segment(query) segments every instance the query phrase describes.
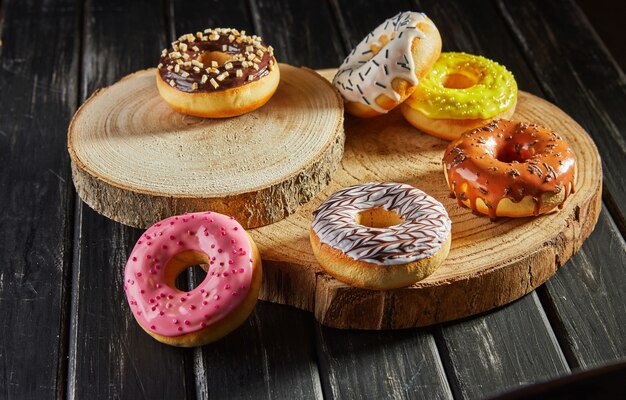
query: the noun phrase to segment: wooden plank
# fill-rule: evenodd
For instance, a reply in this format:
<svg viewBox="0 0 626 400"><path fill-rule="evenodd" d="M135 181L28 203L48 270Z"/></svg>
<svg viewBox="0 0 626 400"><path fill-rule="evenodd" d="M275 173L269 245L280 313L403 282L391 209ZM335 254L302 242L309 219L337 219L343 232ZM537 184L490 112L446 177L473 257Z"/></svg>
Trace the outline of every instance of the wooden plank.
<svg viewBox="0 0 626 400"><path fill-rule="evenodd" d="M433 336L428 330L409 330L380 332L346 331L323 327L316 322L316 344L325 398L452 398L451 392L435 344ZM332 16L338 22L337 29L343 49L335 58L339 58L334 67L343 61L343 56L383 19L409 8L408 4L404 2L369 3L365 1L359 2L342 2L330 1ZM329 20L325 25L322 20L315 23L324 26L332 24Z"/></svg>
<svg viewBox="0 0 626 400"><path fill-rule="evenodd" d="M626 101L626 80L574 2L560 1L558 7L551 3L528 2L524 7L508 2L499 2L498 5L525 53L531 67L540 79L542 88L549 97L578 120L594 138L603 158L604 166L605 200L614 220L604 208L595 231L568 265L539 291L540 297L556 330L557 337L572 368L587 368L626 356L626 345L624 339L624 297L626 282L624 271L624 241L620 234L624 234L623 212L624 180L624 143L620 135L626 131L626 117L623 112Z"/></svg>
<svg viewBox="0 0 626 400"><path fill-rule="evenodd" d="M621 252L606 252L607 244L612 242L619 249L623 242L616 229L602 228L609 225L610 217L604 213L596 230L601 229L602 234L594 233L585 244L581 253L539 291L542 302L548 309L549 321L557 328L556 335L571 367L595 365L624 356L623 331L623 313L616 317L615 310L623 309L624 278L623 271L615 268L610 269L604 268L606 257L603 252L614 256ZM543 65L537 74L529 69L524 57L511 43L510 36L499 21L497 13L489 12L490 8L481 3L474 6L475 13L457 9L456 4L438 3L433 5L432 17L454 25L444 30L447 39L452 39L454 48L466 50L473 48L488 56L501 62L513 70L521 88L543 94L545 89ZM529 27L524 23L519 25L533 37L534 43L538 45L546 36ZM598 288L605 296L580 295L590 291L580 288L587 285ZM590 275L605 277L599 280L585 282L581 268L586 269ZM559 97L551 99L559 105L577 100ZM489 40L480 40L482 46L467 46L473 41L483 37ZM605 340L594 340L595 334L600 329L602 337L612 338ZM554 70L553 85L557 84L556 76L561 72ZM465 25L472 27L466 30L453 28ZM596 249L594 253L586 256L589 252L587 248ZM540 77L541 83L536 83L534 76ZM493 23L483 25L485 18ZM616 259L613 264L622 265L620 261ZM521 18L525 21L537 16ZM576 44L578 40L564 40ZM552 51L545 50L546 57ZM572 49L569 54L577 53ZM531 61L530 67L535 68Z"/></svg>
<svg viewBox="0 0 626 400"><path fill-rule="evenodd" d="M605 7L593 0L576 0L576 4L580 7L580 10L584 13L590 24L597 33L607 49L620 67L622 71L626 70L626 47L623 38L623 27L619 22L622 16L626 14L626 3L622 2L611 2L610 7Z"/></svg>
<svg viewBox="0 0 626 400"><path fill-rule="evenodd" d="M202 2L187 0L170 0L170 5L168 19L172 36L168 39L173 40L179 36L186 33L201 31L207 28L234 28L240 30L244 30L248 33L253 33L254 29L251 15L249 9L249 4L244 0L224 1L216 0L202 1Z"/></svg>
<svg viewBox="0 0 626 400"><path fill-rule="evenodd" d="M586 369L605 364L612 361L626 358L626 244L605 208L604 209L595 230L579 252L571 259L567 266L545 285L540 292L540 297L551 320L568 361L572 367Z"/></svg>
<svg viewBox="0 0 626 400"><path fill-rule="evenodd" d="M304 66L314 69L336 67L343 59L344 48L333 20L330 8L326 2L281 0L277 1L258 0L251 2L252 15L256 31L262 35L263 39L274 47L277 60L297 66Z"/></svg>
<svg viewBox="0 0 626 400"><path fill-rule="evenodd" d="M269 303L259 302L251 316L241 327L219 341L194 351L194 372L197 398L262 399L322 398L322 393L317 366L314 344L312 315L302 311ZM248 5L245 1L215 2L200 3L189 1L175 1L171 13L173 38L185 33L198 31L210 27L233 27L251 34L260 32L254 28L252 16L248 13ZM202 277L195 273L192 279L197 284ZM264 37L267 42L276 46L273 42Z"/></svg>
<svg viewBox="0 0 626 400"><path fill-rule="evenodd" d="M345 45L345 50L344 55L346 55L370 32L386 19L391 17L399 12L411 10L418 11L422 11L407 0L382 1L376 2L362 1L329 0L336 14L335 18L339 22L339 26ZM338 67L338 64L333 67Z"/></svg>
<svg viewBox="0 0 626 400"><path fill-rule="evenodd" d="M623 381L626 376L626 361L592 370L574 373L574 374L509 392L495 398L492 400L517 400L568 399L621 399L626 398L626 386Z"/></svg>
<svg viewBox="0 0 626 400"><path fill-rule="evenodd" d="M193 350L167 347L150 338L138 325L130 312L123 289L123 271L128 254L141 232L118 224L99 215L79 201L77 209L75 236L75 252L72 295L72 316L68 398L171 398L194 397L191 371ZM161 50L165 45L165 32L163 10L157 3L147 1L127 2L121 1L88 1L84 11L83 62L83 100L97 88L111 84L123 76L136 70L152 66L157 62ZM165 370L168 378L164 379Z"/></svg>
<svg viewBox="0 0 626 400"><path fill-rule="evenodd" d="M355 399L367 398L372 399L401 399L405 398L420 399L451 399L452 395L432 334L425 330L371 331L355 331L339 330L318 325L316 330L317 336L318 354L325 398L332 399L350 398Z"/></svg>
<svg viewBox="0 0 626 400"><path fill-rule="evenodd" d="M312 337L313 325L310 314L296 309L263 302L259 302L250 318L239 328L221 340L198 349L195 368L197 397L201 399L211 398L226 399L283 399L322 398L322 393L316 361L315 350Z"/></svg>
<svg viewBox="0 0 626 400"><path fill-rule="evenodd" d="M569 372L568 366L539 302L537 295L533 292L518 301L492 312L473 318L440 326L436 330L437 340L455 398L483 398L524 385L553 378Z"/></svg>
<svg viewBox="0 0 626 400"><path fill-rule="evenodd" d="M547 99L555 103L580 123L592 136L603 158L603 179L605 187L604 198L622 233L626 234L626 193L623 189L626 185L626 166L623 162L626 156L626 78L593 30L586 18L573 1L566 0L555 2L530 1L522 3L498 1L497 5L512 31L527 60L540 82Z"/></svg>
<svg viewBox="0 0 626 400"><path fill-rule="evenodd" d="M569 368L536 294L532 293L515 303L483 316L441 326L436 331L436 337L444 359L444 365L450 379L450 384L456 397L467 398L481 397L568 372ZM463 7L453 1L435 1L421 0L417 7L433 19L440 30L444 43L444 50L464 51L470 53L483 55L502 63L514 73L520 88L541 95L541 90L521 53L515 49L515 42L494 5L484 2L475 3L471 8Z"/></svg>
<svg viewBox="0 0 626 400"><path fill-rule="evenodd" d="M566 82L572 86L571 92L583 95L580 103L569 103L586 105L593 108L612 130L601 134L616 140L615 135L626 140L626 115L623 111L626 107L626 77L576 2L571 0L563 0L547 3L536 0L531 1L526 4L510 4L504 1L495 0L520 43L520 46L527 56L532 67L538 71L541 67L541 73L537 73L545 87L546 92L558 99L566 99L570 93L566 92L561 83ZM525 18L535 18L529 23L518 23ZM578 40L570 40L574 32ZM553 62L560 58L564 63Z"/></svg>
<svg viewBox="0 0 626 400"><path fill-rule="evenodd" d="M468 9L467 5L459 2L449 1L416 0L415 9L424 11L438 26L442 35L443 51L454 51L467 52L484 56L504 65L513 73L520 89L542 97L543 93L532 72L528 66L523 54L515 48L511 35L507 30L496 10L490 4L477 4ZM493 19L494 23L481 23L477 25L478 19L487 17ZM487 13L484 17L481 13Z"/></svg>
<svg viewBox="0 0 626 400"><path fill-rule="evenodd" d="M0 170L0 233L3 239L0 243L0 386L0 398L52 398L65 396L66 357L67 347L66 334L68 322L69 298L67 279L70 267L73 197L70 186L69 161L65 148L65 134L68 122L76 106L79 37L78 32L79 14L75 2L62 0L56 2L3 0L0 5L0 159L2 163Z"/></svg>

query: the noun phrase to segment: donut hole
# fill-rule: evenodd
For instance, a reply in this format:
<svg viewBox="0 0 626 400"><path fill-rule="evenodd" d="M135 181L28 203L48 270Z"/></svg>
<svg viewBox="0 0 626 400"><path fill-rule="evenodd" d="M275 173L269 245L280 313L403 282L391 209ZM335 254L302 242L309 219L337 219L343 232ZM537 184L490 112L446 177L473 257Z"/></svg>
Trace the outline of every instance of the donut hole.
<svg viewBox="0 0 626 400"><path fill-rule="evenodd" d="M179 274L175 281L175 285L177 289L185 292L190 291L194 289L201 284L204 279L205 279L207 274L206 270L207 266L203 264L199 264L197 265L190 266L180 274Z"/></svg>
<svg viewBox="0 0 626 400"><path fill-rule="evenodd" d="M395 37L395 31L394 34L392 38L390 40L390 37L385 34L381 35L378 39L377 41L373 41L370 45L370 49L372 53L372 57L376 55L383 48L389 43L389 41Z"/></svg>
<svg viewBox="0 0 626 400"><path fill-rule="evenodd" d="M206 269L208 269L209 259L207 255L203 253L189 250L177 254L171 258L165 267L165 283L171 287L175 287L184 292L191 291L205 279L206 275ZM190 271L186 274L183 272Z"/></svg>
<svg viewBox="0 0 626 400"><path fill-rule="evenodd" d="M386 228L404 223L405 219L401 217L398 213L392 210L387 210L381 207L378 208L375 208L364 210L358 213L355 218L356 225L357 224L368 227L377 228Z"/></svg>
<svg viewBox="0 0 626 400"><path fill-rule="evenodd" d="M463 74L457 73L453 73L445 76L443 81L443 85L445 88L456 89L464 89L469 88L477 84L477 80L472 77L467 76Z"/></svg>
<svg viewBox="0 0 626 400"><path fill-rule="evenodd" d="M529 145L525 145L518 143L511 144L502 148L496 152L495 157L498 160L505 163L509 163L516 162L523 163L532 157L535 153L530 147Z"/></svg>
<svg viewBox="0 0 626 400"><path fill-rule="evenodd" d="M217 62L218 66L221 66L227 62L233 60L233 55L224 52L214 51L209 52L205 52L198 56L197 60L201 62L206 66L204 67L209 67L213 61Z"/></svg>

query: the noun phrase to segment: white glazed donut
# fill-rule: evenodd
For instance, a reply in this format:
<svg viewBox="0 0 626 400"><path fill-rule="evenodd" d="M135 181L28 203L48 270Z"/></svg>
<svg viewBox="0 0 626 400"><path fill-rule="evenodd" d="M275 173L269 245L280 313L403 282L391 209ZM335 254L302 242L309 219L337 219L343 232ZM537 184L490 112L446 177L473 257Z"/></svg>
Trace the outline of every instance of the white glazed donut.
<svg viewBox="0 0 626 400"><path fill-rule="evenodd" d="M347 112L360 117L371 117L386 113L410 96L421 78L428 73L441 53L441 38L435 25L424 13L402 12L384 22L362 40L345 59L332 82L345 99Z"/></svg>
<svg viewBox="0 0 626 400"><path fill-rule="evenodd" d="M314 254L324 270L339 280L354 286L371 289L388 289L408 286L430 275L448 254L451 237L451 222L443 205L425 193L407 184L384 182L372 182L345 188L335 193L322 203L314 213L310 236Z"/></svg>

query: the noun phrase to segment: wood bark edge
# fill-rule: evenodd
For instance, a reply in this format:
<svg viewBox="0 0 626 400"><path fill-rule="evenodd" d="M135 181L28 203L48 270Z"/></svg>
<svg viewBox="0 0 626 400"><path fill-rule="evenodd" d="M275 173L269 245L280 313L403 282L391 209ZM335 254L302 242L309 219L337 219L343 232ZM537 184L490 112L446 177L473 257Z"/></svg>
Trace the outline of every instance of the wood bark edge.
<svg viewBox="0 0 626 400"><path fill-rule="evenodd" d="M219 198L172 196L155 193L150 193L118 185L91 171L78 157L72 147L72 134L75 120L87 109L90 102L109 88L104 88L95 91L89 99L83 103L74 116L68 130L68 150L70 154L72 174L74 185L81 199L92 208L103 215L120 223L138 228L147 228L156 222L172 215L198 211L210 210L234 216L246 229L270 224L280 220L295 212L299 205L305 203L318 194L321 189L327 185L342 158L345 138L343 127L343 115L337 120L334 130L334 140L326 145L317 158L311 162L304 168L266 187L253 191ZM329 86L340 105L342 101L340 96L328 82L310 69L300 68L323 85ZM144 70L126 76L115 84L121 83Z"/></svg>
<svg viewBox="0 0 626 400"><path fill-rule="evenodd" d="M319 322L330 327L345 329L399 329L425 326L449 321L481 313L507 304L529 293L544 283L558 271L577 251L593 230L598 219L601 208L601 188L583 204L574 208L574 213L565 219L565 229L552 238L529 250L527 256L483 273L478 273L461 280L457 280L444 284L412 290L411 288L386 291L367 291L343 285L337 285L337 281L323 273L317 276L315 292L314 315ZM373 320L370 315L380 316Z"/></svg>

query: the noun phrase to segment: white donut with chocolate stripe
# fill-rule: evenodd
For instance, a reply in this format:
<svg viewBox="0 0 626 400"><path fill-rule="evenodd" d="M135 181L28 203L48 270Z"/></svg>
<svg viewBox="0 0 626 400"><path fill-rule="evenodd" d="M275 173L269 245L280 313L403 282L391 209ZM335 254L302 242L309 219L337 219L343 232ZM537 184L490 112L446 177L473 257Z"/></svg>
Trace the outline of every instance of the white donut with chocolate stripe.
<svg viewBox="0 0 626 400"><path fill-rule="evenodd" d="M314 213L310 235L313 252L322 268L328 273L342 282L362 288L382 290L408 286L430 275L445 259L449 251L451 240L451 222L443 205L425 193L407 184L384 182L372 182L341 189L324 201Z"/></svg>
<svg viewBox="0 0 626 400"><path fill-rule="evenodd" d="M332 82L347 102L360 103L380 114L387 113L390 108L381 106L376 100L382 95L387 96L392 102L399 103L407 97L407 93L399 93L394 89L393 80L399 77L413 87L418 84L419 78L429 71L440 52L441 44L439 34L433 22L422 13L412 12L402 12L384 22L362 40L345 59ZM414 43L417 38L419 43Z"/></svg>

